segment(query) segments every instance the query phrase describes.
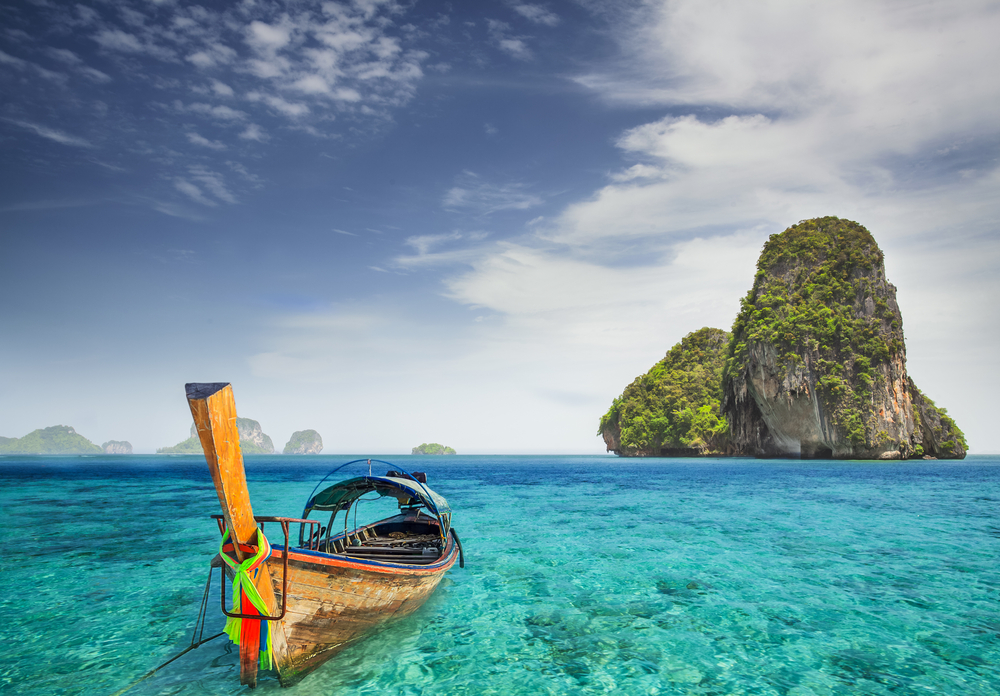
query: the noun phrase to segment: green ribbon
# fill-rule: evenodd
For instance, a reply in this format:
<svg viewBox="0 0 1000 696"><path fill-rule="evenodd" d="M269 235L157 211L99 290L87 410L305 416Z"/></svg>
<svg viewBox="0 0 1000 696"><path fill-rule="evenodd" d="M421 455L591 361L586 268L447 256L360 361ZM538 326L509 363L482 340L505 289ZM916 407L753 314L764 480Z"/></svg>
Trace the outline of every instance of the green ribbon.
<svg viewBox="0 0 1000 696"><path fill-rule="evenodd" d="M224 549L227 541L231 537L228 527L224 532L220 546L219 553L223 561L230 567L234 575L232 586L234 613L244 613L241 609L241 597L246 597L262 616L267 616L269 612L254 583L254 579L262 565L271 554L271 545L261 530L257 529L257 550L254 556L246 558L241 562L229 555ZM266 632L266 644L260 646L260 666L264 669L271 669L273 652L270 628L264 619L257 619L259 624L266 624L260 627ZM224 630L234 644L240 645L244 619L229 616Z"/></svg>

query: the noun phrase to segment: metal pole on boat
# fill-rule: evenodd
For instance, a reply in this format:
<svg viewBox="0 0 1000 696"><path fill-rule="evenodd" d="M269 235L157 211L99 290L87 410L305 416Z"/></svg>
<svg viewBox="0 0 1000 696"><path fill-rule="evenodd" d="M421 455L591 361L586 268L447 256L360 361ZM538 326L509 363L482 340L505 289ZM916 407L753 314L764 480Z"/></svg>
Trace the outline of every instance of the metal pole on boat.
<svg viewBox="0 0 1000 696"><path fill-rule="evenodd" d="M250 502L236 420L236 405L230 383L190 383L185 385L188 402L222 508L223 514L234 543L234 549L239 560L244 560L244 554L239 545L256 541L257 527ZM256 686L260 644L240 644L240 662L241 684ZM265 563L259 570L253 583L265 604L269 615L274 615L276 602L268 568Z"/></svg>

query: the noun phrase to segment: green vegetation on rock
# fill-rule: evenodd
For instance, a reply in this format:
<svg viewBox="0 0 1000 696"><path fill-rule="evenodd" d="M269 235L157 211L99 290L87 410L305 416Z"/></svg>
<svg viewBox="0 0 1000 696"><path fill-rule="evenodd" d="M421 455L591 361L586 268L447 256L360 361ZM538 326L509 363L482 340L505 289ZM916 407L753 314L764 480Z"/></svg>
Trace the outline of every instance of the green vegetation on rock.
<svg viewBox="0 0 1000 696"><path fill-rule="evenodd" d="M419 446L412 449L411 454L414 455L455 455L456 451L452 448L436 443L424 443Z"/></svg>
<svg viewBox="0 0 1000 696"><path fill-rule="evenodd" d="M721 412L722 376L729 335L722 330L706 327L687 335L644 375L636 378L612 404L608 412L601 418L598 433L604 438L609 450L625 456L659 456L665 454L709 454L722 452L726 449L728 425Z"/></svg>
<svg viewBox="0 0 1000 696"><path fill-rule="evenodd" d="M0 438L0 454L99 454L103 452L101 448L77 433L71 426L58 425L36 430L21 438Z"/></svg>
<svg viewBox="0 0 1000 696"><path fill-rule="evenodd" d="M198 437L191 437L174 446L159 448L156 451L157 454L203 454L202 446Z"/></svg>
<svg viewBox="0 0 1000 696"><path fill-rule="evenodd" d="M934 402L924 395L910 379L909 384L910 396L913 401L914 415L921 441L916 447L915 456L925 456L941 458L963 458L969 446L964 435L955 422L947 413L946 409L937 407Z"/></svg>

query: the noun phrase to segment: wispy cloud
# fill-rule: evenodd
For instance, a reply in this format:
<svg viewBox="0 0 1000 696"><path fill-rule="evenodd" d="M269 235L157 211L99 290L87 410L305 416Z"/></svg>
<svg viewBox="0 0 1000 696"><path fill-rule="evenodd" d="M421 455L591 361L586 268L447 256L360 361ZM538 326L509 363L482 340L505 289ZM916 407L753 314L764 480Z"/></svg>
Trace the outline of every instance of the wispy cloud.
<svg viewBox="0 0 1000 696"><path fill-rule="evenodd" d="M178 178L174 180L174 185L176 189L194 201L208 207L216 207L218 204L206 196L198 186L183 178Z"/></svg>
<svg viewBox="0 0 1000 696"><path fill-rule="evenodd" d="M251 123L239 134L239 137L244 140L250 140L263 143L270 139L269 137L259 125Z"/></svg>
<svg viewBox="0 0 1000 696"><path fill-rule="evenodd" d="M446 266L458 263L470 262L483 256L482 242L490 236L484 231L455 231L448 233L409 236L404 243L415 250L416 254L400 255L393 259L393 265L402 268L413 268L423 266Z"/></svg>
<svg viewBox="0 0 1000 696"><path fill-rule="evenodd" d="M548 26L555 26L560 23L560 18L542 5L526 3L517 3L512 5L512 9L518 14L532 22Z"/></svg>
<svg viewBox="0 0 1000 696"><path fill-rule="evenodd" d="M487 24L489 39L492 44L509 55L519 60L526 61L531 60L534 56L526 42L527 37L511 35L511 27L508 23L497 20L489 19Z"/></svg>
<svg viewBox="0 0 1000 696"><path fill-rule="evenodd" d="M5 118L4 120L33 132L39 136L58 143L75 147L94 148L93 144L86 140L43 125L20 120Z"/></svg>
<svg viewBox="0 0 1000 696"><path fill-rule="evenodd" d="M227 105L212 105L204 103L193 103L185 106L181 101L176 101L175 105L179 111L200 114L222 122L241 121L247 119L247 113L233 108Z"/></svg>
<svg viewBox="0 0 1000 696"><path fill-rule="evenodd" d="M222 142L210 140L196 133L190 132L186 134L189 141L193 144L215 150L223 150L228 147Z"/></svg>
<svg viewBox="0 0 1000 696"><path fill-rule="evenodd" d="M203 166L193 166L189 170L193 179L197 181L218 199L231 204L237 203L237 199L227 187L224 176Z"/></svg>
<svg viewBox="0 0 1000 696"><path fill-rule="evenodd" d="M67 78L65 74L47 69L34 62L16 57L1 51L0 52L0 64L23 71L29 72L50 82L62 84L66 82Z"/></svg>
<svg viewBox="0 0 1000 696"><path fill-rule="evenodd" d="M407 23L410 9L391 0L328 3L317 0L287 6L271 3L245 3L214 6L123 0L114 4L60 6L48 2L37 3L38 26L7 30L8 39L20 31L23 38L0 51L0 67L25 76L18 89L9 93L6 114L16 124L56 143L89 148L94 143L136 151L161 148L156 158L165 168L163 179L187 181L211 199L215 197L183 170L191 159L206 157L208 149L223 153L246 141L264 144L293 132L330 140L385 126L394 111L412 100L429 54L415 46L423 35ZM213 121L213 125L237 128L231 139L191 128L182 136L190 151L176 152L177 142L165 132L144 131L142 107L109 91L93 94L94 88L114 88L114 83L155 86L156 98L136 101L154 107L172 103L178 111ZM32 115L37 104L57 99L65 120L44 125ZM109 144L103 136L110 114L120 127ZM193 201L192 190L173 189ZM84 42L66 42L66 36L80 36Z"/></svg>
<svg viewBox="0 0 1000 696"><path fill-rule="evenodd" d="M459 210L476 214L487 215L504 210L524 210L543 204L543 198L530 192L527 185L522 183L493 184L484 181L477 175L471 172L464 172L457 185L450 189L445 195L442 202L444 209Z"/></svg>

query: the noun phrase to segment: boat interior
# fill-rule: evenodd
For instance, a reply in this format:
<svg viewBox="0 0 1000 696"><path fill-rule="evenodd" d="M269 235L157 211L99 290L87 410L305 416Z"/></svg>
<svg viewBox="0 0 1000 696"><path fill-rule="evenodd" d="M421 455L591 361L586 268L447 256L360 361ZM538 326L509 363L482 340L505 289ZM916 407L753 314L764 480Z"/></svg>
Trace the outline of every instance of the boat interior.
<svg viewBox="0 0 1000 696"><path fill-rule="evenodd" d="M307 546L324 553L377 561L418 565L428 565L440 559L443 549L443 541L437 521L421 514L403 514L333 536L326 535L328 527L321 527L314 532L313 543Z"/></svg>

